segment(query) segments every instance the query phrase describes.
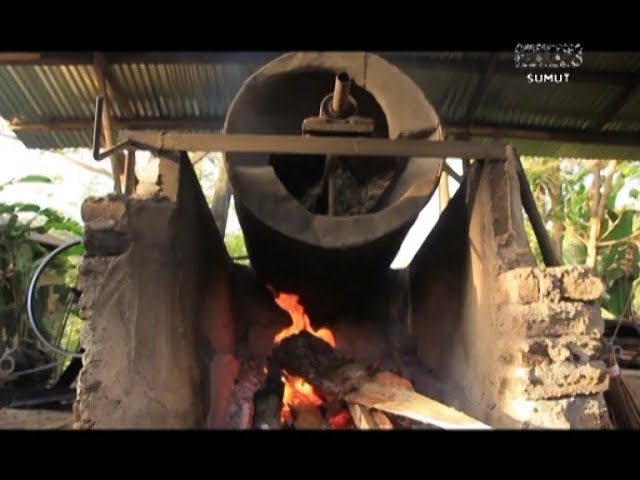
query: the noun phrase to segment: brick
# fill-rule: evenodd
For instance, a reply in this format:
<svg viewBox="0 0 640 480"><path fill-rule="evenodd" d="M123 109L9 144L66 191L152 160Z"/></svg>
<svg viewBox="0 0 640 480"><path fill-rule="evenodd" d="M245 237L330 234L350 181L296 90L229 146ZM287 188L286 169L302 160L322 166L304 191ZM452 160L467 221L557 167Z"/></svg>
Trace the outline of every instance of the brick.
<svg viewBox="0 0 640 480"><path fill-rule="evenodd" d="M495 329L498 333L526 337L549 336L557 336L569 334L582 334L593 331L602 333L604 329L604 322L601 316L599 306L574 302L561 302L553 303L543 302L524 305L509 304L498 306Z"/></svg>
<svg viewBox="0 0 640 480"><path fill-rule="evenodd" d="M606 406L602 394L579 396L550 400L530 400L516 399L505 402L504 412L516 420L523 423L522 428L572 429L601 429L608 425Z"/></svg>
<svg viewBox="0 0 640 480"><path fill-rule="evenodd" d="M112 194L105 197L89 197L84 200L81 207L81 217L84 222L89 225L96 221L101 222L108 220L117 223L125 213L127 201L126 197L120 195Z"/></svg>
<svg viewBox="0 0 640 480"><path fill-rule="evenodd" d="M599 359L601 347L600 335L594 332L590 335L570 335L553 338L547 338L543 337L523 340L519 342L507 341L500 358L503 364L527 367L533 367L563 362L568 362L578 365ZM501 348L500 343L497 348Z"/></svg>
<svg viewBox="0 0 640 480"><path fill-rule="evenodd" d="M507 397L533 400L550 399L569 396L600 393L608 389L609 377L602 361L592 361L585 364L577 364L573 362L566 362L538 365L530 367L523 366L510 369L508 375L503 380L501 390Z"/></svg>
<svg viewBox="0 0 640 480"><path fill-rule="evenodd" d="M496 299L496 304L527 304L537 302L540 294L539 290L538 279L533 268L520 268L508 271L502 274L498 277Z"/></svg>
<svg viewBox="0 0 640 480"><path fill-rule="evenodd" d="M554 267L536 271L539 281L541 297L544 299L555 302L565 300L593 302L601 298L604 292L604 286L602 280L597 276L592 273L591 269L585 266L562 266L560 267Z"/></svg>
<svg viewBox="0 0 640 480"><path fill-rule="evenodd" d="M592 273L590 269L584 266L572 266L570 267L561 267L562 277L562 297L566 299L584 301L595 301L601 298L605 290L603 281Z"/></svg>

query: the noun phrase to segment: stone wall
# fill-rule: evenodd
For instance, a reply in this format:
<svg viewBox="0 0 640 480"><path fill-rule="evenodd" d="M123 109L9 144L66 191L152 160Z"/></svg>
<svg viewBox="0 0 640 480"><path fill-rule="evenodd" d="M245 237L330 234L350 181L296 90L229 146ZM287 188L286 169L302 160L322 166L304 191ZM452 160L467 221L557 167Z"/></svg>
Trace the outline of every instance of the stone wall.
<svg viewBox="0 0 640 480"><path fill-rule="evenodd" d="M591 274L587 268L579 266L563 266L542 270L538 268L521 268L508 271L499 276L496 293L497 314L495 327L500 336L497 346L499 351L501 404L503 413L524 426L551 428L597 428L606 425L605 408L602 392L608 388L608 376L604 364L599 358L604 322L601 317L598 302L603 292L603 285L600 279Z"/></svg>

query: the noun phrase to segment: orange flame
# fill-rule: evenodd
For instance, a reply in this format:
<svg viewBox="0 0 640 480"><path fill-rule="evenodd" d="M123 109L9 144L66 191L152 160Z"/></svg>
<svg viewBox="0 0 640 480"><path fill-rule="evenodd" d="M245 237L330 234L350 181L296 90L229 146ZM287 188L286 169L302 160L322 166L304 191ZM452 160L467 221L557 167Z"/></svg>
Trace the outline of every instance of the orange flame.
<svg viewBox="0 0 640 480"><path fill-rule="evenodd" d="M335 347L335 339L333 334L328 328L322 328L318 330L313 329L310 320L303 307L299 302L299 296L295 294L281 293L276 297L276 302L279 306L290 314L292 321L292 325L284 329L275 335L273 343L278 344L285 338L305 330L320 338ZM282 379L285 385L283 400L284 406L281 413L281 420L284 422L290 419L291 415L291 407L299 407L305 405L311 405L318 406L323 403L322 399L316 394L312 386L300 377L285 374Z"/></svg>
<svg viewBox="0 0 640 480"><path fill-rule="evenodd" d="M287 337L298 333L305 330L320 338L335 348L335 339L333 334L328 328L322 328L316 331L312 328L310 320L299 301L299 296L295 294L280 293L276 298L276 302L279 306L290 314L293 322L291 326L286 328L274 336L274 343L279 344L281 340Z"/></svg>

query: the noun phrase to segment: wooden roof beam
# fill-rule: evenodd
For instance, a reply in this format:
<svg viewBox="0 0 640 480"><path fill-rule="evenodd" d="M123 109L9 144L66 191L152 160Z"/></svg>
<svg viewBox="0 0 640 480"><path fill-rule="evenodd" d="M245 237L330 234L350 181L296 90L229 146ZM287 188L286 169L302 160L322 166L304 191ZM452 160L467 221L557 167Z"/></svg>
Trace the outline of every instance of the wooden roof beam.
<svg viewBox="0 0 640 480"><path fill-rule="evenodd" d="M187 131L192 130L217 131L223 128L224 118L215 117L213 118L162 119L126 119L124 120L112 119L112 127L118 130L182 130ZM83 130L93 130L94 119L60 119L40 122L10 122L9 127L16 132L26 131L37 132L43 132Z"/></svg>

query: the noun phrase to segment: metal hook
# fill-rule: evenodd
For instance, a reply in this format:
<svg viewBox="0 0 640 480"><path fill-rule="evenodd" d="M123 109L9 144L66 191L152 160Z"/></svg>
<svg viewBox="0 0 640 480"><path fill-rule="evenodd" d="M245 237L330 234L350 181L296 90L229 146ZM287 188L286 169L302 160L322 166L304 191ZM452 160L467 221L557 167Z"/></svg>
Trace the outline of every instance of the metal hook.
<svg viewBox="0 0 640 480"><path fill-rule="evenodd" d="M120 143L102 152L100 152L103 129L103 120L104 98L101 94L96 97L96 102L94 124L92 152L94 160L100 161L132 145L132 142L128 140Z"/></svg>

